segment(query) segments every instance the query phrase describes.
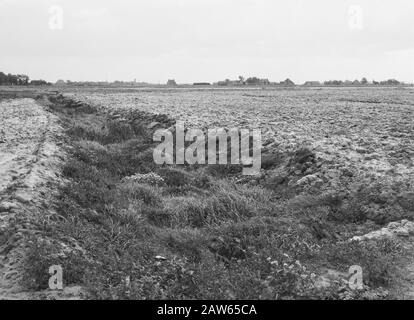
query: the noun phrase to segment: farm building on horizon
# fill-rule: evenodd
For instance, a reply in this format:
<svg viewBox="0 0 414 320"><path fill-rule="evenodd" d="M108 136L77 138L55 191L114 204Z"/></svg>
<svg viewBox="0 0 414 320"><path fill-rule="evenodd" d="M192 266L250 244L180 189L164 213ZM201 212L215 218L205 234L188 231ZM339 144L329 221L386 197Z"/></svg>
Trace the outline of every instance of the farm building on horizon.
<svg viewBox="0 0 414 320"><path fill-rule="evenodd" d="M175 80L176 79L168 79L167 84L167 86L177 86L177 84Z"/></svg>
<svg viewBox="0 0 414 320"><path fill-rule="evenodd" d="M304 86L319 86L322 84L318 81L306 81L304 84Z"/></svg>
<svg viewBox="0 0 414 320"><path fill-rule="evenodd" d="M282 81L278 84L280 85L287 86L295 86L295 83L291 80L288 78L284 81Z"/></svg>

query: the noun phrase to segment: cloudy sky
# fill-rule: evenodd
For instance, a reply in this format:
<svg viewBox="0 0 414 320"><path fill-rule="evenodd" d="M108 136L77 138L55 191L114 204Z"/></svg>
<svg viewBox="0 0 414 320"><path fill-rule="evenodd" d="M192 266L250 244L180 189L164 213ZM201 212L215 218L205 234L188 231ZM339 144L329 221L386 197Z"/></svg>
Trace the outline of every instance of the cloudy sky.
<svg viewBox="0 0 414 320"><path fill-rule="evenodd" d="M365 77L376 80L392 78L414 83L414 1L410 0L282 0L115 0L0 0L0 72L23 73L50 81L59 79L82 80L132 80L164 83L168 78L174 78L180 83L199 81L215 81L226 78L236 79L238 75L266 77L273 81L281 81L288 77L299 83L307 80L350 79Z"/></svg>

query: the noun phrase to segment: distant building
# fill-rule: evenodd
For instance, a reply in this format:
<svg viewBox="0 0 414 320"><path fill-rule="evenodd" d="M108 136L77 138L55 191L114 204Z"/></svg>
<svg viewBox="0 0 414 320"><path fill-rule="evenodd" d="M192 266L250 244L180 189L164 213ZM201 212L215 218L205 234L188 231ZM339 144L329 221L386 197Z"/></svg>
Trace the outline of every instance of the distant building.
<svg viewBox="0 0 414 320"><path fill-rule="evenodd" d="M192 84L195 86L206 86L211 84L208 82L196 82Z"/></svg>
<svg viewBox="0 0 414 320"><path fill-rule="evenodd" d="M226 86L230 85L231 81L228 79L227 79L223 81L219 81L216 83L220 86Z"/></svg>
<svg viewBox="0 0 414 320"><path fill-rule="evenodd" d="M295 83L291 80L289 78L284 81L282 81L281 80L280 85L289 86L295 86Z"/></svg>
<svg viewBox="0 0 414 320"><path fill-rule="evenodd" d="M389 79L385 81L381 81L380 84L383 85L397 85L404 84L394 79Z"/></svg>
<svg viewBox="0 0 414 320"><path fill-rule="evenodd" d="M167 86L177 86L177 84L175 80L173 79L169 79L167 82Z"/></svg>
<svg viewBox="0 0 414 320"><path fill-rule="evenodd" d="M51 85L51 83L44 80L31 80L30 83L30 85L38 86Z"/></svg>
<svg viewBox="0 0 414 320"><path fill-rule="evenodd" d="M340 86L344 84L342 80L327 80L329 81L325 81L324 84L324 85L329 86Z"/></svg>
<svg viewBox="0 0 414 320"><path fill-rule="evenodd" d="M222 86L237 86L241 85L240 81L238 80L234 80L226 79L223 81L219 81L218 80L217 85Z"/></svg>
<svg viewBox="0 0 414 320"><path fill-rule="evenodd" d="M246 79L243 78L245 77L239 76L239 79L235 80L226 79L223 81L219 81L213 84L220 86L240 86L251 85L264 86L271 85L271 82L267 79L261 79L257 77L250 77Z"/></svg>
<svg viewBox="0 0 414 320"><path fill-rule="evenodd" d="M247 78L246 81L245 81L247 85L270 85L270 81L267 79L262 79L255 77L251 77Z"/></svg>
<svg viewBox="0 0 414 320"><path fill-rule="evenodd" d="M267 79L259 79L259 85L270 85L270 81L266 78Z"/></svg>
<svg viewBox="0 0 414 320"><path fill-rule="evenodd" d="M318 81L306 81L304 84L304 86L319 86L322 84Z"/></svg>

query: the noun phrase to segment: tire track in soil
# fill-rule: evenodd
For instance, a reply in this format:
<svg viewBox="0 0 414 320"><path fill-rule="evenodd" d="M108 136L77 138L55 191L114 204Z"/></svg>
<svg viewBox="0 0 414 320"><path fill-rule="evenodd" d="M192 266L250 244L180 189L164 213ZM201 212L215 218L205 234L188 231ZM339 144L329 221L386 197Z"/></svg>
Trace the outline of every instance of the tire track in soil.
<svg viewBox="0 0 414 320"><path fill-rule="evenodd" d="M25 238L36 233L36 220L41 214L44 218L54 213L48 207L48 202L54 194L49 182L58 180L58 166L64 155L58 145L62 131L57 117L47 111L33 100L29 98L0 101L0 299L28 299L35 298L36 294L24 290L20 283L22 262L24 258L25 246Z"/></svg>

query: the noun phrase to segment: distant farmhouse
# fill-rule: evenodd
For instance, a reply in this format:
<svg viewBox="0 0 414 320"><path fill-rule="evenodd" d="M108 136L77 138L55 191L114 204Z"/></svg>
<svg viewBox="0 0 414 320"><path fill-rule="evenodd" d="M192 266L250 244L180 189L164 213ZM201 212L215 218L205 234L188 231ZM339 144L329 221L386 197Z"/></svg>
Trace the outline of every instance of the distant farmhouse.
<svg viewBox="0 0 414 320"><path fill-rule="evenodd" d="M243 84L245 83L240 80L234 80L226 79L223 81L219 81L218 80L217 85L222 86L236 86L245 85Z"/></svg>
<svg viewBox="0 0 414 320"><path fill-rule="evenodd" d="M262 79L255 77L249 77L251 78L247 78L245 82L246 82L247 85L270 85L270 81L266 78L267 79Z"/></svg>
<svg viewBox="0 0 414 320"><path fill-rule="evenodd" d="M269 80L267 79L261 79L257 77L250 77L246 79L243 79L245 78L241 76L240 75L238 80L234 80L226 79L224 81L220 81L216 83L219 86L234 86L253 85L258 85L258 86L262 85L262 86L271 84Z"/></svg>
<svg viewBox="0 0 414 320"><path fill-rule="evenodd" d="M304 86L321 86L321 83L318 81L306 81L304 84Z"/></svg>
<svg viewBox="0 0 414 320"><path fill-rule="evenodd" d="M169 79L167 82L167 86L177 86L177 84L175 80L173 79Z"/></svg>
<svg viewBox="0 0 414 320"><path fill-rule="evenodd" d="M378 84L383 85L400 85L405 83L401 82L400 82L394 79L388 79L390 80L382 81Z"/></svg>
<svg viewBox="0 0 414 320"><path fill-rule="evenodd" d="M280 85L285 86L295 86L295 83L291 80L289 78L284 81L282 81L278 84Z"/></svg>
<svg viewBox="0 0 414 320"><path fill-rule="evenodd" d="M240 75L238 80L233 80L227 79L223 81L220 81L216 83L219 86L244 86L242 85L252 86L295 86L295 84L292 80L288 79L285 80L280 82L271 82L266 78L250 77L246 79L245 79L241 76Z"/></svg>

